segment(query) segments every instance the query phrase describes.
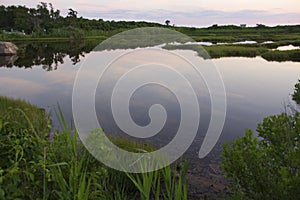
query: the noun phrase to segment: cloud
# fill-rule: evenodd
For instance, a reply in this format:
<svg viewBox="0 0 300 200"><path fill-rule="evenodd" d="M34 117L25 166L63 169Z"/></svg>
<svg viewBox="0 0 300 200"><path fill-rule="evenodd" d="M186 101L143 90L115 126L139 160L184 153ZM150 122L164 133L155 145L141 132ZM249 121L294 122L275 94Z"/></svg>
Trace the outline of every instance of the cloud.
<svg viewBox="0 0 300 200"><path fill-rule="evenodd" d="M67 9L71 7L79 12L79 16L91 18L100 18L110 20L154 21L155 22L164 23L167 18L176 25L195 26L208 26L214 24L238 24L245 23L249 25L253 25L260 23L268 25L287 24L300 24L300 14L298 11L299 5L299 0L273 1L275 0L247 0L243 1L231 0L224 2L217 0L188 0L184 1L180 0L155 0L151 1L129 0L101 0L101 2L86 0L63 0L65 1L52 0L54 6L62 11L63 16L67 14ZM6 5L19 4L33 7L41 1L39 0L2 0L2 4Z"/></svg>
<svg viewBox="0 0 300 200"><path fill-rule="evenodd" d="M162 23L167 19L171 20L171 23L175 23L177 25L200 26L207 26L213 24L236 24L245 23L250 25L254 25L260 23L269 25L284 24L295 24L300 23L300 13L274 13L266 11L256 10L227 11L213 10L197 10L189 12L172 11L168 10L159 9L148 11L143 11L127 9L115 9L117 10L97 11L84 11L80 12L81 15L92 18L101 18L109 20L124 20L153 21L157 22Z"/></svg>

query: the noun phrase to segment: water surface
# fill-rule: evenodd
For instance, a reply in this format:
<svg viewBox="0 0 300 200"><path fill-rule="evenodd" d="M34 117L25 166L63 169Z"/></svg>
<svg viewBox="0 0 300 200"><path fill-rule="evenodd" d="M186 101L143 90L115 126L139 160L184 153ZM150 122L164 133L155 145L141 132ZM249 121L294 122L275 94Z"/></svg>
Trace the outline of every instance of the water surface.
<svg viewBox="0 0 300 200"><path fill-rule="evenodd" d="M268 62L260 57L252 58L224 58L207 61L200 58L194 52L190 51L178 50L188 54L196 59L200 59L204 66L206 62L214 62L219 69L225 85L227 97L227 112L225 124L218 144L215 149L216 153L220 151L220 145L225 141L229 141L244 134L244 130L247 128L254 130L259 122L266 116L277 114L284 111L284 106L290 102L290 95L293 91L293 86L300 77L300 63L286 62ZM21 60L17 59L4 67L0 67L0 95L16 98L20 98L46 109L53 113L58 102L62 108L66 118L70 123L72 120L72 90L76 74L82 63L88 57L97 57L100 52L94 52L79 50L76 55L66 51L49 48L49 54L38 52L39 57L32 55L33 60L28 58ZM158 135L147 140L158 146L164 146L173 138L180 121L180 110L178 102L173 94L165 88L159 87L155 85L150 85L141 88L133 95L130 104L130 110L133 120L139 125L143 126L149 124L149 119L148 112L151 105L158 103L164 106L168 114L166 125ZM203 80L196 76L191 76L191 83L195 86L198 99L200 103L200 110L201 120L199 124L199 130L194 142L186 154L194 160L198 162L197 155L203 139L207 130L211 113L210 108L211 104L208 91ZM96 107L99 121L103 124L106 131L111 134L125 135L116 125L113 120L110 110L107 106L107 94L102 91L95 93ZM101 86L108 91L117 77L107 77L106 84ZM150 74L140 74L139 79L147 76ZM182 69L183 73L188 73L190 69ZM57 127L57 121L54 116L54 126ZM109 52L120 51L122 50L115 50ZM183 87L180 91L185 92ZM173 84L178 84L175 80ZM211 155L215 155L212 151Z"/></svg>

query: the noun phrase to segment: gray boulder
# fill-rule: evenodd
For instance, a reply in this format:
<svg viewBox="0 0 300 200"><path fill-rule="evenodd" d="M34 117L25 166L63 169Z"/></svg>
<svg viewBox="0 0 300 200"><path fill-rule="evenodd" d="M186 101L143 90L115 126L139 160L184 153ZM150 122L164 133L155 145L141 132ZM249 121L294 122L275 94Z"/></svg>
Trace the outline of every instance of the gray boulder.
<svg viewBox="0 0 300 200"><path fill-rule="evenodd" d="M1 42L0 40L0 55L13 55L17 54L18 47L12 43L10 42Z"/></svg>
<svg viewBox="0 0 300 200"><path fill-rule="evenodd" d="M18 56L16 55L11 55L7 56L1 56L0 59L0 67L11 67L15 64L14 63L18 58Z"/></svg>

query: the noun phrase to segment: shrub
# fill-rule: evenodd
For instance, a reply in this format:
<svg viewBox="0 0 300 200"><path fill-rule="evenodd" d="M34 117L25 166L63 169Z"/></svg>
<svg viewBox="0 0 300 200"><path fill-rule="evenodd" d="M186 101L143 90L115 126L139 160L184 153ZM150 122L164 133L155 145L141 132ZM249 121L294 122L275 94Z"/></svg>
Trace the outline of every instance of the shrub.
<svg viewBox="0 0 300 200"><path fill-rule="evenodd" d="M222 158L223 158L222 165L231 184L234 195L240 196L244 199L300 199L300 193L299 189L300 185L300 114L290 115L284 113L279 115L265 118L261 124L259 124L257 130L258 134L258 138L254 137L251 130L247 130L244 137L239 137L237 140L230 143L225 143L223 147Z"/></svg>

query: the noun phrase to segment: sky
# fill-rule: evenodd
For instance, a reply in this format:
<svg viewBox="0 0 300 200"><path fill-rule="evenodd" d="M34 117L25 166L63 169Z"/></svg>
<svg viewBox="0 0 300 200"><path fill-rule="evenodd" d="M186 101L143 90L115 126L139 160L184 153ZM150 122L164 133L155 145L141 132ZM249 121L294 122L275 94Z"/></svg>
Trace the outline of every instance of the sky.
<svg viewBox="0 0 300 200"><path fill-rule="evenodd" d="M55 8L61 10L63 15L67 14L68 7L78 11L79 16L96 19L115 20L117 21L122 20L147 21L164 23L167 19L177 26L191 26L198 27L209 26L213 24L246 24L249 26L253 26L257 24L273 25L284 24L300 24L300 0L144 0L62 0L50 0ZM0 5L24 5L28 7L35 7L41 0L0 0Z"/></svg>

